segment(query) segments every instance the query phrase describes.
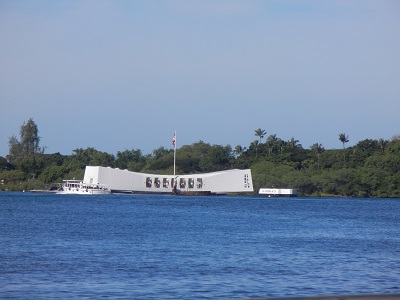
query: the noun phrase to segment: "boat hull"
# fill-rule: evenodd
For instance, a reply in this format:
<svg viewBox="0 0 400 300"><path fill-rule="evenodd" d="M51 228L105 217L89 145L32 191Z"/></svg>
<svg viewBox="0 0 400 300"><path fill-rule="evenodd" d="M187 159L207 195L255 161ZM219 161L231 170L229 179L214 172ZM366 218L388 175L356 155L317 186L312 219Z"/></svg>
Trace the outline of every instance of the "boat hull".
<svg viewBox="0 0 400 300"><path fill-rule="evenodd" d="M74 194L81 195L94 195L109 194L112 192L110 191L92 190L87 190L89 191L83 190L76 190L74 191L57 191L56 194L66 194L70 195Z"/></svg>

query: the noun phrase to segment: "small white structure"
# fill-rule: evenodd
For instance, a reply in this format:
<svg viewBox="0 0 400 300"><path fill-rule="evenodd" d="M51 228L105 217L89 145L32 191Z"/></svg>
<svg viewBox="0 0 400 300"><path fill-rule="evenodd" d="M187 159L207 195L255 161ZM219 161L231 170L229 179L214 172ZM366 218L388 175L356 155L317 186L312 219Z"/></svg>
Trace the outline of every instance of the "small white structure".
<svg viewBox="0 0 400 300"><path fill-rule="evenodd" d="M172 193L175 185L177 193L198 194L221 194L241 192L254 192L251 173L251 169L242 170L236 169L209 173L185 175L178 175L174 177L173 175L160 175L141 173L115 168L96 166L87 166L85 172L83 181L90 184L98 182L109 187L112 192L131 193Z"/></svg>
<svg viewBox="0 0 400 300"><path fill-rule="evenodd" d="M63 180L63 182L60 189L55 192L58 194L69 194L90 195L109 194L112 192L111 191L107 185L96 183L87 183L77 180Z"/></svg>
<svg viewBox="0 0 400 300"><path fill-rule="evenodd" d="M259 193L261 195L272 197L272 196L277 197L293 197L297 196L297 192L296 189L289 189L271 188L260 188Z"/></svg>

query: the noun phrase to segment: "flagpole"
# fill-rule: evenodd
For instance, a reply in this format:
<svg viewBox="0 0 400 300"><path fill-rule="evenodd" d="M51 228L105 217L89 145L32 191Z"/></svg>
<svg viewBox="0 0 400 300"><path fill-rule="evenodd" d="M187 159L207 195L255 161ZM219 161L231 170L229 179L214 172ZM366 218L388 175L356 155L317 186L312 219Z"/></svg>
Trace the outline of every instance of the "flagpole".
<svg viewBox="0 0 400 300"><path fill-rule="evenodd" d="M173 169L174 167L173 173L174 171L174 179L175 181L176 171L176 130L175 130L173 139L174 153L174 165Z"/></svg>

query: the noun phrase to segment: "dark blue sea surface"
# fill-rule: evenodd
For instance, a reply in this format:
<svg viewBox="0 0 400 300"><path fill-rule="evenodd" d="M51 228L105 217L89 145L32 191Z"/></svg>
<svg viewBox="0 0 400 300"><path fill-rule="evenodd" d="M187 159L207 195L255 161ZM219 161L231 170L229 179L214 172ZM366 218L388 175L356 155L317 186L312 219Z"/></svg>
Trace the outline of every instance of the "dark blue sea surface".
<svg viewBox="0 0 400 300"><path fill-rule="evenodd" d="M115 195L83 196L1 192L0 197L0 298L36 299L73 298L188 299L208 298L213 299L352 294L400 294L400 199L271 198L228 196L201 197L158 195Z"/></svg>

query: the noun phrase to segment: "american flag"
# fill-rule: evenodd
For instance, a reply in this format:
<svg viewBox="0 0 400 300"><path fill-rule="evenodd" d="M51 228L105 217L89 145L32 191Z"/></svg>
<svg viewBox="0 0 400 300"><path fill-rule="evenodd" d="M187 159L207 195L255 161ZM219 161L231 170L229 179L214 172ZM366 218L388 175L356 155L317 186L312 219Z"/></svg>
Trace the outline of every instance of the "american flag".
<svg viewBox="0 0 400 300"><path fill-rule="evenodd" d="M172 140L172 144L175 148L176 142L176 132L175 132L173 137Z"/></svg>

